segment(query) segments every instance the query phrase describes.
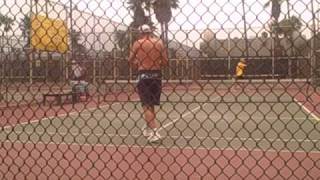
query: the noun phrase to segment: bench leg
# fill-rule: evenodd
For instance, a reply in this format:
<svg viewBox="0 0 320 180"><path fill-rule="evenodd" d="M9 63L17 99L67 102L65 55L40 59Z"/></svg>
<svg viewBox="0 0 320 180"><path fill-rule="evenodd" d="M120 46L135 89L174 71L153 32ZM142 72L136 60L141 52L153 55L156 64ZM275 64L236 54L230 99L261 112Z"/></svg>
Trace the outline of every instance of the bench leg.
<svg viewBox="0 0 320 180"><path fill-rule="evenodd" d="M60 105L62 104L62 97L60 96L55 97L57 98L57 102L59 106Z"/></svg>
<svg viewBox="0 0 320 180"><path fill-rule="evenodd" d="M77 93L73 93L75 94L72 94L72 102L73 104L77 103L78 99L78 97Z"/></svg>
<svg viewBox="0 0 320 180"><path fill-rule="evenodd" d="M43 105L47 104L46 103L46 96L43 96Z"/></svg>

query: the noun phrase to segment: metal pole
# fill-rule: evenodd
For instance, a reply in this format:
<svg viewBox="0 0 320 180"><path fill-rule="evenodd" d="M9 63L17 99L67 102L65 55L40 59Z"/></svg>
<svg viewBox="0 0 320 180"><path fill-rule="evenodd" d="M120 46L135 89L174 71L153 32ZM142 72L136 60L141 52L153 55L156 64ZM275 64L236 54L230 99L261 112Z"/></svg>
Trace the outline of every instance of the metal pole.
<svg viewBox="0 0 320 180"><path fill-rule="evenodd" d="M94 33L93 40L93 44L94 42L93 46L93 50L95 51L92 51L96 53L96 49L95 44L96 46L96 40L95 35L96 37L95 26L96 22L95 21L95 15L93 14L92 13L93 17L93 35ZM96 57L98 56L95 56L93 60L93 83L96 84Z"/></svg>
<svg viewBox="0 0 320 180"><path fill-rule="evenodd" d="M8 95L9 91L8 90L8 81L7 68L8 70L7 66L8 62L7 64L8 57L5 53L5 51L3 51L4 55L4 71L5 87L6 87L5 94L6 104L8 108L9 104L9 99ZM8 43L7 34L7 32L5 36L3 36L4 43L3 44L4 48L6 43L7 45Z"/></svg>
<svg viewBox="0 0 320 180"><path fill-rule="evenodd" d="M316 84L317 83L316 80L317 79L315 71L317 70L316 63L316 57L315 59L316 52L315 48L316 32L315 25L316 25L315 21L316 15L315 17L314 4L314 0L311 0L311 4L312 18L312 33L311 50L311 82L312 84Z"/></svg>
<svg viewBox="0 0 320 180"><path fill-rule="evenodd" d="M73 14L72 16L73 12L72 0L69 0L70 9L69 16L70 26L71 32L72 34L73 19ZM73 58L73 41L71 41L69 49L71 50L71 58Z"/></svg>
<svg viewBox="0 0 320 180"><path fill-rule="evenodd" d="M129 29L129 47L130 45L129 49L131 49L133 44L132 40L133 40L132 36L132 32L130 26ZM132 77L132 69L130 65L129 68L129 80L130 80L134 79Z"/></svg>
<svg viewBox="0 0 320 180"><path fill-rule="evenodd" d="M271 29L271 49L272 63L272 77L274 80L275 76L275 59L274 52L275 54L274 48L275 44L274 46L274 39L273 34Z"/></svg>
<svg viewBox="0 0 320 180"><path fill-rule="evenodd" d="M116 53L117 49L115 48L114 47L113 58L113 69L112 67L113 71L113 80L116 81L117 77L117 68L116 65L117 67L116 61L117 51Z"/></svg>
<svg viewBox="0 0 320 180"><path fill-rule="evenodd" d="M228 39L227 44L228 48L227 46L228 52L228 65L229 79L233 78L232 77L231 64L231 53L230 55L231 51L230 53L231 49L230 39L231 41L230 33L228 33Z"/></svg>
<svg viewBox="0 0 320 180"><path fill-rule="evenodd" d="M242 0L242 7L243 13L244 29L244 37L245 41L246 55L245 55L247 60L248 60L249 54L248 38L247 37L247 29L246 25L245 6L244 0Z"/></svg>
<svg viewBox="0 0 320 180"><path fill-rule="evenodd" d="M4 59L2 58L3 56L2 57L3 51L3 47L1 46L5 43L2 43L2 34L0 37L0 49L1 47L0 52L0 56L1 70L1 80L0 84L1 82L0 87L0 94L1 92L2 94L1 89L4 79L4 73L5 75L4 71L5 73L4 64Z"/></svg>
<svg viewBox="0 0 320 180"><path fill-rule="evenodd" d="M33 60L33 49L31 46L28 52L28 56L27 54L29 61L29 83L32 84L33 82L33 62L32 64ZM30 17L32 17L33 11L33 0L30 0L31 9L30 12ZM30 39L30 47L31 45L31 33L32 29L29 33ZM36 5L36 12L37 10L37 3ZM37 11L36 14L37 16Z"/></svg>
<svg viewBox="0 0 320 180"><path fill-rule="evenodd" d="M66 52L64 56L65 56L64 59L64 63L62 63L62 70L65 74L63 75L65 79L63 80L67 81L69 78L68 65L69 59L68 52ZM66 12L65 22L68 27L68 10L67 6L63 5L65 6L63 6ZM72 32L72 25L70 24L70 25L71 32L69 32L70 36ZM71 41L72 43L72 40Z"/></svg>
<svg viewBox="0 0 320 180"><path fill-rule="evenodd" d="M293 53L294 43L292 39L292 33L289 38L291 39L289 39L290 43L290 47L291 45L289 53L288 52L288 50L286 54L289 54L288 57L288 63L289 69L288 67L289 74L289 78L293 79L291 78L293 78L292 67L292 61L291 56L293 56ZM288 18L290 21L290 5L289 0L286 0L287 6L287 12Z"/></svg>

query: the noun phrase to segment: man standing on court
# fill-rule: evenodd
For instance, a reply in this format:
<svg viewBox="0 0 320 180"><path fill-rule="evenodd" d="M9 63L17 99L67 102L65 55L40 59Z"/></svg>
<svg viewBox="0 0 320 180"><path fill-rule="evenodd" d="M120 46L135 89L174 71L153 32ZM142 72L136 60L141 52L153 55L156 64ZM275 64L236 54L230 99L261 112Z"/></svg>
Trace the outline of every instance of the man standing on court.
<svg viewBox="0 0 320 180"><path fill-rule="evenodd" d="M146 122L146 127L143 131L143 135L147 137L149 142L155 142L161 139L158 129L159 125L156 120L155 106L160 104L160 98L162 85L161 82L162 75L161 72L161 68L168 65L167 51L161 39L154 36L152 30L150 26L145 24L140 27L139 30L141 34L141 38L135 42L130 50L130 54L128 60L131 67L138 69L138 81L137 88L138 92L142 105L144 113L144 118Z"/></svg>

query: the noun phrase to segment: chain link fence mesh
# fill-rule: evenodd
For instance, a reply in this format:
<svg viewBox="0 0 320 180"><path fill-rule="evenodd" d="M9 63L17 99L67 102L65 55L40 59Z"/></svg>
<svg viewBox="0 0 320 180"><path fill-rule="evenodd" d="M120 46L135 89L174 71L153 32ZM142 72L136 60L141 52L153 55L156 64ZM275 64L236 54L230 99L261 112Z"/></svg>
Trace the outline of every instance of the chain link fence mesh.
<svg viewBox="0 0 320 180"><path fill-rule="evenodd" d="M166 0L121 0L117 1L79 0L20 0L16 1L0 1L0 78L0 179L203 179L320 179L320 155L319 150L320 122L320 42L319 37L320 2L316 0L270 0L256 1L250 0L216 1ZM153 135L160 134L161 140L154 143L144 136L146 112L140 101L137 87L139 83L140 72L130 66L128 60L133 44L140 39L139 27L145 23L154 28L154 36L160 38L166 48L169 65L161 70L162 84L160 104L154 109L158 126ZM236 78L236 68L241 58L246 59L247 67L241 79ZM75 63L85 70L85 77L74 85Z"/></svg>

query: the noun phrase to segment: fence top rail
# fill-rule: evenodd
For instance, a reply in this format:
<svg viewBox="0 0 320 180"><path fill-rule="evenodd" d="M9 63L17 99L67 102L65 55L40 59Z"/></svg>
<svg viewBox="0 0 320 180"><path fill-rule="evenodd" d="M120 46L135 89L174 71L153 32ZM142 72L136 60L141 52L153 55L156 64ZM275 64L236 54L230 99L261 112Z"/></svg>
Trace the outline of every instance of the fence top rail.
<svg viewBox="0 0 320 180"><path fill-rule="evenodd" d="M246 79L242 80L243 82L254 83L304 83L309 82L310 79L302 78L294 78L296 79L290 78L285 78L281 79ZM227 83L234 82L234 80L230 79L209 80L198 80L186 79L182 80L170 79L163 79L162 82L165 83ZM108 84L117 83L121 84L124 83L138 83L138 80L135 80L130 79L126 80L105 80L104 82Z"/></svg>

